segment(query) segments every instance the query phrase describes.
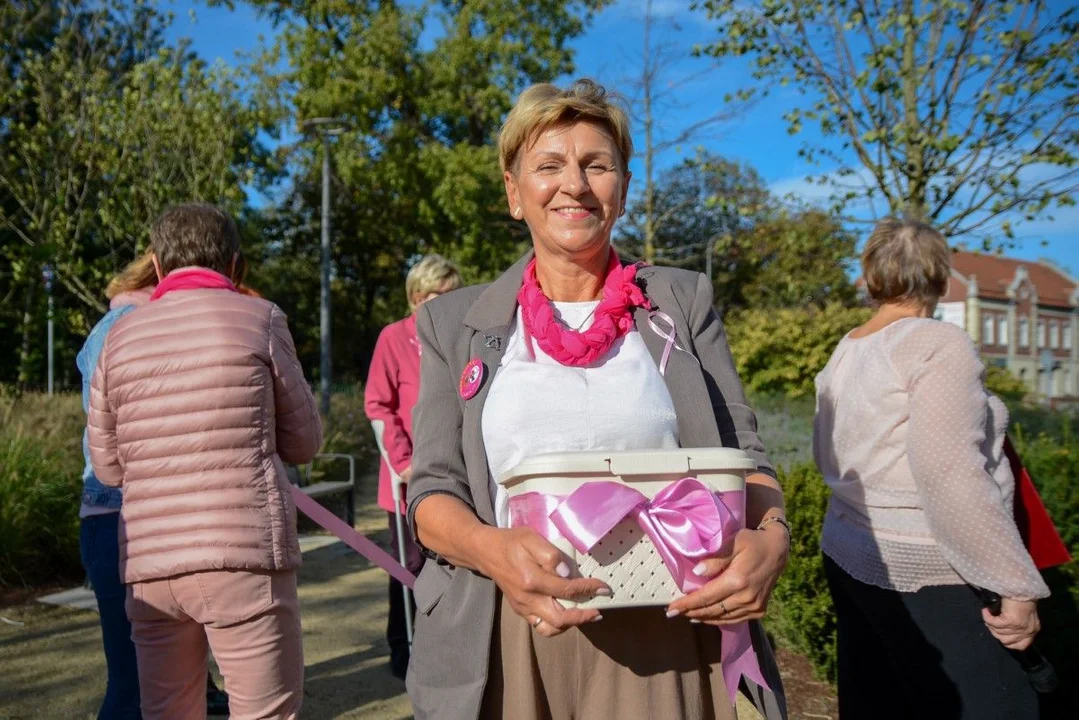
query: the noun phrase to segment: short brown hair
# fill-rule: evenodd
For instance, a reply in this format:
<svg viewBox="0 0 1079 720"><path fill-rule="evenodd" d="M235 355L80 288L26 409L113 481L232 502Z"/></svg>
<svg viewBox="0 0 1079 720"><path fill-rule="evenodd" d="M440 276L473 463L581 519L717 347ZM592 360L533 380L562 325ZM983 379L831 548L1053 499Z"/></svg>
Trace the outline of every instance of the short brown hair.
<svg viewBox="0 0 1079 720"><path fill-rule="evenodd" d="M514 169L522 148L536 139L541 133L555 126L580 121L591 121L603 126L610 132L621 155L622 172L626 172L633 153L633 145L627 113L604 87L589 79L578 79L565 90L552 84L536 84L526 89L519 97L500 131L498 143L501 169L505 171Z"/></svg>
<svg viewBox="0 0 1079 720"><path fill-rule="evenodd" d="M178 205L167 209L154 223L151 230L151 247L160 265L163 276L179 268L193 266L204 267L226 275L230 274L234 258L240 251L239 234L235 223L229 214L210 204L191 203Z"/></svg>
<svg viewBox="0 0 1079 720"><path fill-rule="evenodd" d="M926 305L935 303L947 291L951 268L951 250L942 234L925 223L888 217L878 222L866 244L862 257L863 274L869 294L877 303L914 301Z"/></svg>

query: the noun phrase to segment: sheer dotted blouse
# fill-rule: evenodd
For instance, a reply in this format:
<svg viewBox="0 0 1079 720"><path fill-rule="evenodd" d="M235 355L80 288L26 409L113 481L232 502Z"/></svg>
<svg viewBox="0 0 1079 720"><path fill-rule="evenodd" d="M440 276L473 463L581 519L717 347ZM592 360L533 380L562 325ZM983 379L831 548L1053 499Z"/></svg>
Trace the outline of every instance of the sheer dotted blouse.
<svg viewBox="0 0 1079 720"><path fill-rule="evenodd" d="M1048 597L1049 591L1025 549L1012 516L1014 481L1002 447L1009 414L1001 401L984 390L984 368L969 337L957 325L910 317L865 337L843 339L817 380L817 408L814 437L814 457L833 493L822 534L821 549L855 579L884 588L910 593L928 585L975 584L1016 600Z"/></svg>

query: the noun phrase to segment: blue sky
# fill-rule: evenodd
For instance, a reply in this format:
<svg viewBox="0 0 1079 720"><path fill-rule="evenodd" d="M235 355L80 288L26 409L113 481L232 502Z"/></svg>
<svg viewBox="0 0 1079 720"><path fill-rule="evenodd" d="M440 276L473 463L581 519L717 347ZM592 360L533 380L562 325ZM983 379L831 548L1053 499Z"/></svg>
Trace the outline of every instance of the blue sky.
<svg viewBox="0 0 1079 720"><path fill-rule="evenodd" d="M816 130L808 126L799 136L789 136L781 116L794 97L794 91L787 88L733 119L715 126L682 148L673 149L660 159L660 166L670 166L695 153L697 147L753 165L773 190L783 194L791 192L807 198L819 197L820 190L806 186L804 176L820 170L806 164L796 153L805 139L814 139ZM645 0L620 0L597 16L587 34L575 41L577 76L590 76L627 96L633 93L633 75L639 72L643 35L642 17ZM269 39L274 33L272 26L241 1L236 10L209 8L196 0L171 0L162 4L176 12L169 38L189 37L196 51L209 60L236 61L237 53L251 52L260 46L260 35ZM660 122L671 133L723 110L722 97L749 80L745 62L726 61L678 89ZM1079 209L1057 213L1056 222L1040 221L1023 227L1022 232L1033 235L1007 254L1027 259L1047 257L1079 276ZM714 31L704 15L688 11L690 0L653 0L654 11L659 17L652 36L685 48L708 42ZM668 77L673 80L695 75L709 67L709 61L688 57L688 53L670 64ZM632 165L639 178L644 177L639 161Z"/></svg>

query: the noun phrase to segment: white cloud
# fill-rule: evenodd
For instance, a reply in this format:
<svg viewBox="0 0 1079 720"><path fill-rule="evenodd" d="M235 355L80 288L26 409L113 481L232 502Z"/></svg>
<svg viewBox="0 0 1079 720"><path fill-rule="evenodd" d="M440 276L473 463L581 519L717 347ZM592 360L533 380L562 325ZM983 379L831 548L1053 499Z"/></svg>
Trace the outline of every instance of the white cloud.
<svg viewBox="0 0 1079 720"><path fill-rule="evenodd" d="M789 176L769 183L769 190L777 197L790 199L816 206L825 206L831 198L838 190L830 183L822 184L812 181L835 171L831 170L825 172L809 169L803 174ZM848 207L849 214L859 219L875 217L880 203L867 198L850 203ZM870 171L860 167L853 176L838 178L843 185L867 189L875 186L875 182Z"/></svg>

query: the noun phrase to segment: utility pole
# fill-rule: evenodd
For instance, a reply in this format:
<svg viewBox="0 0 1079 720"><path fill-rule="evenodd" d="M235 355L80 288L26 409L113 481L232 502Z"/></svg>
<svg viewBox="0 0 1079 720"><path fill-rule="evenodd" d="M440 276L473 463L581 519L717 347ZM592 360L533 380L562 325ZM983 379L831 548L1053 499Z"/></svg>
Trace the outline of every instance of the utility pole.
<svg viewBox="0 0 1079 720"><path fill-rule="evenodd" d="M47 295L47 394L51 396L54 392L54 300L52 291L55 274L52 265L45 265L42 274Z"/></svg>
<svg viewBox="0 0 1079 720"><path fill-rule="evenodd" d="M332 320L331 313L331 269L332 257L330 240L331 206L330 188L331 178L330 138L339 135L344 132L347 126L344 120L320 117L302 122L300 126L302 132L318 132L322 145L321 259L320 336L320 409L323 417L329 417L330 409L332 373L331 347Z"/></svg>

